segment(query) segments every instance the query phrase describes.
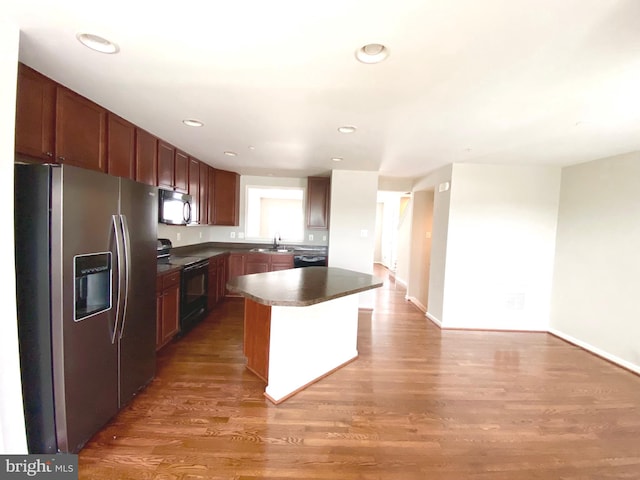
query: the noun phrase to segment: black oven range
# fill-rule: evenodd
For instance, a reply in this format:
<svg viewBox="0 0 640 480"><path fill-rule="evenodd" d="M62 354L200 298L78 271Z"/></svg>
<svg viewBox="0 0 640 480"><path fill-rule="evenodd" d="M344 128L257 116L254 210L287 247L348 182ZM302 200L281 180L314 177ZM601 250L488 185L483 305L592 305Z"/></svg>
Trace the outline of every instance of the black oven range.
<svg viewBox="0 0 640 480"><path fill-rule="evenodd" d="M193 256L179 256L171 254L172 245L170 239L158 239L157 248L157 258L159 263L181 266L180 299L180 329L179 334L183 335L187 332L196 324L203 319L206 314L208 287L208 258Z"/></svg>

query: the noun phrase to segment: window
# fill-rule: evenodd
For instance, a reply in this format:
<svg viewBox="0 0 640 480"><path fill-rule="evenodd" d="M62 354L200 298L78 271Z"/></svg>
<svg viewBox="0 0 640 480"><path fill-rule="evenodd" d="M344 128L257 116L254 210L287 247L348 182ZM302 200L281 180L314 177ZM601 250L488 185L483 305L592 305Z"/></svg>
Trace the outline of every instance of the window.
<svg viewBox="0 0 640 480"><path fill-rule="evenodd" d="M304 189L300 188L266 187L259 187L247 186L247 193L246 238L261 240L272 240L277 235L283 242L290 241L302 241L304 236L304 214L303 203Z"/></svg>

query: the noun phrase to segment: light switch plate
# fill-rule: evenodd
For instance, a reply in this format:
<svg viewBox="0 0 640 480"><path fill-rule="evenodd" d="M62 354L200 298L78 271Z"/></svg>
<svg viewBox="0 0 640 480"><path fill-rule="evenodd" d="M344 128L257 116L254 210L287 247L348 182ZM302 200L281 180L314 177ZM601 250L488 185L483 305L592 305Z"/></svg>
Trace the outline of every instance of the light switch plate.
<svg viewBox="0 0 640 480"><path fill-rule="evenodd" d="M313 241L314 240L314 236L313 234L309 234L308 237L309 241Z"/></svg>
<svg viewBox="0 0 640 480"><path fill-rule="evenodd" d="M231 233L230 231L230 237L231 239L235 239L236 235L236 232L232 231Z"/></svg>

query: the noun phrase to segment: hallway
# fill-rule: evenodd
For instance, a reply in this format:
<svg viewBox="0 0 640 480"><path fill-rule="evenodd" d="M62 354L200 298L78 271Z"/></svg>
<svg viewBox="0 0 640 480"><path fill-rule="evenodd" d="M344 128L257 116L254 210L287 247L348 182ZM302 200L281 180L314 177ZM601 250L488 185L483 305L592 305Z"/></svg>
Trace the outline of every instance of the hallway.
<svg viewBox="0 0 640 480"><path fill-rule="evenodd" d="M152 384L90 441L80 454L80 479L262 479L487 479L495 480L640 478L640 378L547 334L462 331L441 331L404 298L405 291L387 278L383 287L377 290L374 315L361 314L357 360L279 405L271 405L262 395L264 384L244 368L242 349L242 300L231 299L184 338L167 346L159 353L157 375ZM386 270L376 267L376 274L386 277Z"/></svg>

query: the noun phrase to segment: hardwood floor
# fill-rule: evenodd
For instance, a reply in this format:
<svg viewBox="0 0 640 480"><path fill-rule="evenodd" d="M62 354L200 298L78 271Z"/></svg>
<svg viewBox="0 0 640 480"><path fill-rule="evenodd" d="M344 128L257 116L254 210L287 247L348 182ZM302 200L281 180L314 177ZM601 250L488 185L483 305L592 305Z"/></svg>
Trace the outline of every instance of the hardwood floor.
<svg viewBox="0 0 640 480"><path fill-rule="evenodd" d="M159 352L157 378L79 452L80 479L265 479L487 479L640 479L640 377L547 334L458 331L441 331L404 298L405 291L388 281L378 290L374 315L361 317L359 332L359 359L279 405L273 405L263 397L264 383L245 369L242 351L242 300L231 300L184 338Z"/></svg>

